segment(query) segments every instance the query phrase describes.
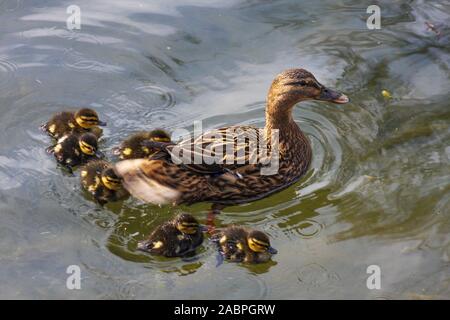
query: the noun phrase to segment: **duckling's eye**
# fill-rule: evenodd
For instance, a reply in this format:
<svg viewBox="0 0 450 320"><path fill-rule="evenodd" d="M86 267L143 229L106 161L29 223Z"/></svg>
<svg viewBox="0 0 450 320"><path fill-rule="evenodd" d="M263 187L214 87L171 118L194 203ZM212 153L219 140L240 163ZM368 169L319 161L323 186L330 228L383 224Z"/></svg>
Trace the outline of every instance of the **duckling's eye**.
<svg viewBox="0 0 450 320"><path fill-rule="evenodd" d="M270 245L267 243L254 238L252 238L252 242L257 245L261 247L268 248Z"/></svg>
<svg viewBox="0 0 450 320"><path fill-rule="evenodd" d="M118 179L107 177L106 176L106 180L111 183L116 184L118 184L122 182Z"/></svg>
<svg viewBox="0 0 450 320"><path fill-rule="evenodd" d="M193 228L198 226L198 224L196 223L190 223L182 222L181 225L186 228Z"/></svg>
<svg viewBox="0 0 450 320"><path fill-rule="evenodd" d="M96 117L80 116L80 118L83 122L90 123L96 123L98 122L98 118Z"/></svg>
<svg viewBox="0 0 450 320"><path fill-rule="evenodd" d="M92 146L84 142L81 142L81 146L84 150L89 152L90 153L94 153L96 148L95 148Z"/></svg>

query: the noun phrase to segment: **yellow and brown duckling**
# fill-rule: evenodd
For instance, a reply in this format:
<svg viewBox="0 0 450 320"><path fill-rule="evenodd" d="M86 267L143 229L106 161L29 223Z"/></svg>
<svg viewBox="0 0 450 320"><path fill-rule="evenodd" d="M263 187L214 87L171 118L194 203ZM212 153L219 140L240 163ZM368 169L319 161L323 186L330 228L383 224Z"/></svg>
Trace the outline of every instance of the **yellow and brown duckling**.
<svg viewBox="0 0 450 320"><path fill-rule="evenodd" d="M133 159L146 158L150 156L159 150L154 147L148 146L146 142L155 142L170 143L171 141L170 135L165 131L161 129L156 129L151 131L144 131L138 132L130 136L122 142L120 146L114 149L114 154L119 156L120 159L124 160L129 159Z"/></svg>
<svg viewBox="0 0 450 320"><path fill-rule="evenodd" d="M233 262L256 263L268 262L272 255L277 253L277 250L272 247L271 246L269 238L264 232L259 231L237 226L230 226L220 231L213 236L213 241L217 243L221 255L225 260Z"/></svg>
<svg viewBox="0 0 450 320"><path fill-rule="evenodd" d="M56 139L60 139L64 136L73 132L77 132L81 133L86 132L92 132L99 138L102 132L102 130L97 126L106 126L106 123L100 120L96 111L88 108L82 108L75 112L65 111L54 114L49 121L41 126L42 130L43 130L52 137Z"/></svg>
<svg viewBox="0 0 450 320"><path fill-rule="evenodd" d="M157 227L145 241L139 242L138 249L152 254L161 255L167 257L182 257L194 252L196 248L202 244L203 240L203 228L193 216L189 214L183 213Z"/></svg>
<svg viewBox="0 0 450 320"><path fill-rule="evenodd" d="M89 160L101 157L103 155L98 150L98 144L97 137L91 133L71 133L59 139L55 145L47 148L47 152L54 155L58 163L67 168L72 173L72 167L86 163Z"/></svg>
<svg viewBox="0 0 450 320"><path fill-rule="evenodd" d="M104 160L98 159L100 160L92 160L82 167L80 172L81 182L82 186L89 192L99 204L103 205L109 202L120 200L128 196L128 192L123 188L121 178L116 175L110 163Z"/></svg>

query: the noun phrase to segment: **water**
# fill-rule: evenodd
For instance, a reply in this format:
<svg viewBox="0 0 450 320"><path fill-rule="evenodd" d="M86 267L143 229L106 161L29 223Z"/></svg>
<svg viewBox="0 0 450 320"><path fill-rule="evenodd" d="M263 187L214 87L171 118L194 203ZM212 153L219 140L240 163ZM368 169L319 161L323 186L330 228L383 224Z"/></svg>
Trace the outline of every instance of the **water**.
<svg viewBox="0 0 450 320"><path fill-rule="evenodd" d="M66 29L66 9L72 2L62 1L0 0L0 205L0 298L120 298L129 299L194 298L297 299L301 298L450 299L450 107L449 1L376 1L382 7L382 30L366 29L366 6L359 1L295 1L243 0L225 1L177 0L77 1L82 13L81 30ZM274 75L289 67L303 67L313 72L322 83L343 91L352 99L345 107L317 102L302 103L294 116L313 144L314 158L308 174L299 183L280 193L254 203L227 208L216 220L219 226L235 223L267 231L279 252L270 263L254 266L226 263L216 268L216 252L207 241L192 260L152 258L136 251L136 244L158 224L184 210L205 221L208 204L172 208L144 205L133 199L99 208L80 188L78 178L64 174L44 151L50 140L37 129L51 114L64 108L94 107L108 123L101 146L107 154L130 132L154 127L191 128L194 120L202 120L204 129L240 123L262 126L264 122L264 99ZM82 290L66 290L66 267L73 264L82 267ZM381 290L366 289L367 267L371 264L380 266L382 274ZM442 30L440 38L424 25L427 20ZM392 100L381 96L383 88L391 92Z"/></svg>

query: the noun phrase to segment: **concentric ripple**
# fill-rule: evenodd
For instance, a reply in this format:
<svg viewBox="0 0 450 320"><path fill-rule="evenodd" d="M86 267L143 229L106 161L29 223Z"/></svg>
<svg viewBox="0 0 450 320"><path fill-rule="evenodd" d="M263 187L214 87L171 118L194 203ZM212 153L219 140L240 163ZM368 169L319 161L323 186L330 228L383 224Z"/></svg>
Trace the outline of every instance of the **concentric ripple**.
<svg viewBox="0 0 450 320"><path fill-rule="evenodd" d="M176 113L169 110L176 102L175 98L172 92L166 88L154 85L145 85L143 86L133 87L129 89L114 93L102 103L108 108L112 108L112 120L115 127L122 128L127 128L129 132L148 129L156 126L163 127L168 124L171 120L177 117Z"/></svg>
<svg viewBox="0 0 450 320"><path fill-rule="evenodd" d="M84 55L77 51L71 49L66 51L63 60L63 66L69 69L80 71L90 71L100 73L120 73L122 70L122 68L117 66L107 64L90 58L84 57Z"/></svg>
<svg viewBox="0 0 450 320"><path fill-rule="evenodd" d="M18 66L13 62L4 57L0 56L0 90L5 90L13 85L15 78L15 74L18 70Z"/></svg>

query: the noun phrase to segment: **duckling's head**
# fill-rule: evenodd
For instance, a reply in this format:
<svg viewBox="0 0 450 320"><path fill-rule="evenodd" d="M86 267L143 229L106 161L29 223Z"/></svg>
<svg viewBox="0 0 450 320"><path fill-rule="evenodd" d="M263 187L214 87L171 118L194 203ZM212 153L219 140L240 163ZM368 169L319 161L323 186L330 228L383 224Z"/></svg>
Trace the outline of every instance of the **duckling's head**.
<svg viewBox="0 0 450 320"><path fill-rule="evenodd" d="M105 122L99 120L99 117L96 111L88 108L84 108L79 110L75 113L75 120L80 127L87 129L97 126L106 126Z"/></svg>
<svg viewBox="0 0 450 320"><path fill-rule="evenodd" d="M197 220L191 215L186 213L184 213L179 215L174 219L174 221L177 229L181 232L185 234L191 235L195 234L201 230L201 227Z"/></svg>
<svg viewBox="0 0 450 320"><path fill-rule="evenodd" d="M101 180L103 184L107 189L114 190L118 190L122 188L122 180L115 172L112 167L108 167L104 169L103 170L101 174Z"/></svg>
<svg viewBox="0 0 450 320"><path fill-rule="evenodd" d="M288 69L278 75L272 83L268 96L268 103L275 108L278 107L284 107L289 110L297 103L304 100L316 100L327 101L340 104L347 103L349 100L347 96L341 93L326 87L319 83L312 73L304 69Z"/></svg>
<svg viewBox="0 0 450 320"><path fill-rule="evenodd" d="M271 248L269 237L264 233L260 231L256 230L251 230L253 231L250 231L247 237L247 242L248 246L253 252L260 253L265 253L276 254L277 250L272 247Z"/></svg>
<svg viewBox="0 0 450 320"><path fill-rule="evenodd" d="M149 136L151 140L159 142L171 142L171 138L169 134L164 130L160 129L156 129L149 132Z"/></svg>
<svg viewBox="0 0 450 320"><path fill-rule="evenodd" d="M94 134L90 133L84 133L79 137L78 141L80 149L81 150L83 154L91 156L95 155L97 151L98 145L97 138Z"/></svg>

